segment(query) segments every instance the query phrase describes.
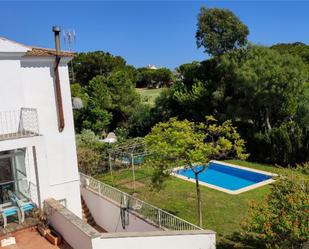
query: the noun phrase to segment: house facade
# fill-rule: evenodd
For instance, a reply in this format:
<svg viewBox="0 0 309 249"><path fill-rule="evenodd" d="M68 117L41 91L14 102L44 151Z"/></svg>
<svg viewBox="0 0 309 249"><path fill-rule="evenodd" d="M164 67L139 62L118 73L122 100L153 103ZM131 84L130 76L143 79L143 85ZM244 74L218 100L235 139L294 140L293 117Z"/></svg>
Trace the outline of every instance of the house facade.
<svg viewBox="0 0 309 249"><path fill-rule="evenodd" d="M81 218L81 210L80 193L73 118L68 69L67 63L72 59L72 53L64 52L28 46L0 37L0 164L0 204L6 203L7 191L12 191L21 198L29 198L40 207L46 198L53 198L59 201L77 216Z"/></svg>

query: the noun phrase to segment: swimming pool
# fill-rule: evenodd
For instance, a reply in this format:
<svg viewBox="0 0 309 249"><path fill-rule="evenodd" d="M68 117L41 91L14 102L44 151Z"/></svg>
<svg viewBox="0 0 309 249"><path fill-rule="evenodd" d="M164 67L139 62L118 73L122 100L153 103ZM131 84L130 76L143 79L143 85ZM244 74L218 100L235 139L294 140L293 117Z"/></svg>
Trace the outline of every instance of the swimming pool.
<svg viewBox="0 0 309 249"><path fill-rule="evenodd" d="M277 175L267 172L234 165L228 163L216 161L211 161L205 171L199 174L200 184L205 186L225 192L231 194L237 194L242 193L247 191L270 183L274 181L273 177ZM177 177L193 182L195 182L195 177L193 171L189 168L177 168L173 170L172 174ZM203 166L196 166L197 170Z"/></svg>

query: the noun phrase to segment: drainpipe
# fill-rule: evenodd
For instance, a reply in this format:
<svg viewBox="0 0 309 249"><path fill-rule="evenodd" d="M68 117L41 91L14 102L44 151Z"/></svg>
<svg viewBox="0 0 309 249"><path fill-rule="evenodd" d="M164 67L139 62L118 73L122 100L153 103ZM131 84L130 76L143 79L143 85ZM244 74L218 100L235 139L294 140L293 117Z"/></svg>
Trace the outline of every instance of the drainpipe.
<svg viewBox="0 0 309 249"><path fill-rule="evenodd" d="M58 128L59 132L62 132L65 126L64 117L63 105L62 101L61 88L60 82L59 71L58 67L60 62L61 57L60 54L60 37L61 28L57 26L53 26L52 30L53 30L55 38L55 43L56 55L54 65L55 84L56 92L57 109L58 117Z"/></svg>

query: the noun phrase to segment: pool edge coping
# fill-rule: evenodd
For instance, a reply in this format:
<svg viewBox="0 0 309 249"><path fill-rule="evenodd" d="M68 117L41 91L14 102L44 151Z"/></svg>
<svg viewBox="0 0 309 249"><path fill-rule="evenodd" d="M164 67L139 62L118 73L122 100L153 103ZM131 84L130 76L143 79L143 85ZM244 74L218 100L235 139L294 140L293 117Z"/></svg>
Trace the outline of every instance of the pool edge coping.
<svg viewBox="0 0 309 249"><path fill-rule="evenodd" d="M207 183L200 181L199 182L200 185L226 193L234 195L237 195L246 192L250 190L270 184L277 181L271 178L261 182L253 184L249 186L241 188L237 190L231 190ZM260 170L253 169L242 166L240 166L233 164L228 163L215 160L211 160L209 163L211 162L218 163L231 167L262 174L274 177L279 175L277 174L268 172ZM179 167L173 168L173 170L171 174L172 175L176 177L190 182L195 183L195 179L186 177L173 172L175 170L184 169L185 167L186 166L181 166Z"/></svg>

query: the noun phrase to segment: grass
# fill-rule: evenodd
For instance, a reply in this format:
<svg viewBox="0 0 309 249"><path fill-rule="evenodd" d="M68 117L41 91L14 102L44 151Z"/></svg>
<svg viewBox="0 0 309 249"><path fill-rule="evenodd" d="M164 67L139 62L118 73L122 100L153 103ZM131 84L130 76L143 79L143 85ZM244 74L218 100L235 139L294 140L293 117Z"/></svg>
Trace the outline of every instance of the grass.
<svg viewBox="0 0 309 249"><path fill-rule="evenodd" d="M160 94L164 88L153 89L143 88L136 88L137 92L141 95L142 101L144 103L148 104L152 106L154 106L155 102L155 100Z"/></svg>
<svg viewBox="0 0 309 249"><path fill-rule="evenodd" d="M201 187L203 215L203 228L216 231L219 240L226 236L232 235L234 232L238 232L240 228L240 221L244 218L252 201L264 201L267 195L270 191L270 186L268 185L237 195L232 195L205 187ZM150 187L151 175L151 169L144 166L136 169L136 180L143 186L136 189L135 195L139 198L161 208L186 220L197 225L197 214L196 201L195 184L171 176L167 181L164 189L159 192L155 191L151 191ZM129 169L113 172L113 178L108 174L97 177L104 182L115 186L124 191L132 194L133 190L128 187L132 181L132 171ZM235 160L228 160L227 162L243 166L280 174L284 170L277 167Z"/></svg>

